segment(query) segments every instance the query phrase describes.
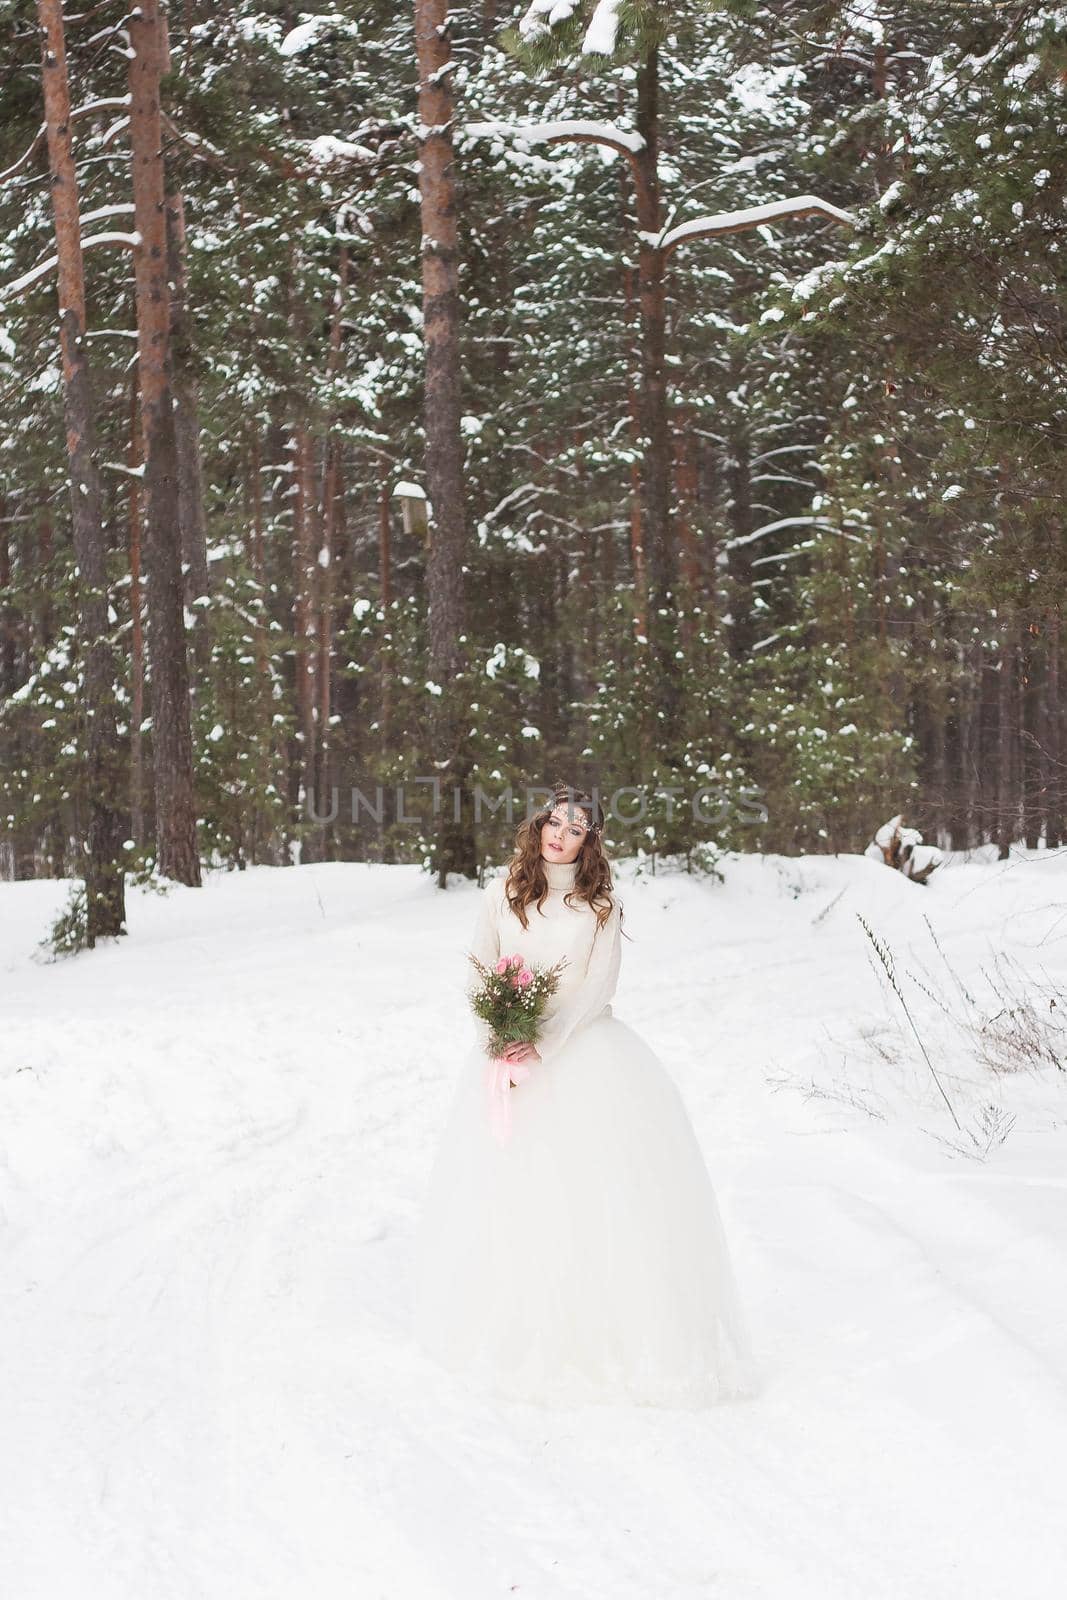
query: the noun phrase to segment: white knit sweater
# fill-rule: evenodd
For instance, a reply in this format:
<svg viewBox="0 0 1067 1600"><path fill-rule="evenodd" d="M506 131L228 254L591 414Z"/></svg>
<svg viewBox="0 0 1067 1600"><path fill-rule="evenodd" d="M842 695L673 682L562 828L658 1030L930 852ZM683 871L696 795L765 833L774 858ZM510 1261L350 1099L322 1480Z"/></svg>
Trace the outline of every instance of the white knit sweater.
<svg viewBox="0 0 1067 1600"><path fill-rule="evenodd" d="M504 893L506 872L486 881L470 951L489 967L502 955L520 954L527 963L550 966L563 956L568 958L558 990L549 1000L541 1036L536 1045L544 1063L553 1059L574 1031L599 1016L612 1014L611 1002L617 986L621 960L620 899L612 892L613 907L603 927L598 930L596 912L584 900L565 901L566 892L574 886L577 864L545 861L544 865L549 891L540 910L533 902L525 908L529 926L525 929L508 904ZM471 993L480 983L476 969L468 962L467 993ZM481 1047L488 1040L488 1024L474 1018Z"/></svg>

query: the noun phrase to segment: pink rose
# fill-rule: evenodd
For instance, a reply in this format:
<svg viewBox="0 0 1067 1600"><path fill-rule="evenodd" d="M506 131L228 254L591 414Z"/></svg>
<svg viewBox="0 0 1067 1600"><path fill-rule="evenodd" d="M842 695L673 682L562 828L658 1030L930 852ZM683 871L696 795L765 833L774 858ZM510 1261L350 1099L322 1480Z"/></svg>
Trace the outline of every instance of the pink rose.
<svg viewBox="0 0 1067 1600"><path fill-rule="evenodd" d="M510 958L501 957L497 962L494 969L497 974L502 975L507 971L510 965Z"/></svg>
<svg viewBox="0 0 1067 1600"><path fill-rule="evenodd" d="M510 964L514 967L522 968L524 964L521 955L515 954L509 958Z"/></svg>
<svg viewBox="0 0 1067 1600"><path fill-rule="evenodd" d="M523 968L517 975L515 980L516 986L524 988L533 981L534 974L528 969Z"/></svg>

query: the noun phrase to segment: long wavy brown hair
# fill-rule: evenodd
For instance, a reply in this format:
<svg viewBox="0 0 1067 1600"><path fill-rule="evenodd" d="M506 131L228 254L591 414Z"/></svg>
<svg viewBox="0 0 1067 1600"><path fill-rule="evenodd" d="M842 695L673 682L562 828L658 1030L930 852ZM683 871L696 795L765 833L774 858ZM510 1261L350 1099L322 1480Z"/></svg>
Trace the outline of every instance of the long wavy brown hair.
<svg viewBox="0 0 1067 1600"><path fill-rule="evenodd" d="M575 862L576 872L574 885L564 897L565 903L581 899L589 903L597 916L597 932L602 928L614 905L610 864L603 848L603 808L588 794L557 781L550 801L517 828L515 847L505 883L505 897L525 929L529 926L526 909L532 902L540 910L549 888L541 852L541 831L555 808L570 804L576 812L583 813L590 824ZM620 925L623 914L620 908Z"/></svg>

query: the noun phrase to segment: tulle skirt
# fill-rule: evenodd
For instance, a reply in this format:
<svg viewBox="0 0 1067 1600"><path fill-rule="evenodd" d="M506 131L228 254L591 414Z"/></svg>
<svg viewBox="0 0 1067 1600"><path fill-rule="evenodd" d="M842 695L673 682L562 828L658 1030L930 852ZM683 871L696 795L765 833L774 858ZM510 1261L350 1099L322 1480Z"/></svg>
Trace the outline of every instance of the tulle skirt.
<svg viewBox="0 0 1067 1600"><path fill-rule="evenodd" d="M698 1407L754 1388L749 1345L712 1183L684 1103L659 1057L630 1026L608 1012L576 1031L551 1063L532 1062L530 1077L509 1091L511 1137L503 1146L491 1135L484 1077L485 1055L474 1045L466 1056L436 1154L416 1232L414 1260L414 1330L417 1341L440 1365L465 1376L483 1390L547 1405L603 1401Z"/></svg>

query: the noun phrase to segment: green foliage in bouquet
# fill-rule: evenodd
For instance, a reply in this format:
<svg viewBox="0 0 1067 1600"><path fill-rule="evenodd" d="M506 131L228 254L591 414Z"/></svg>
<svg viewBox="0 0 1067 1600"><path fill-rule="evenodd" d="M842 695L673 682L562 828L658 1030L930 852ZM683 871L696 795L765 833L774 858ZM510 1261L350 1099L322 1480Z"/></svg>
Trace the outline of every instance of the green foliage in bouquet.
<svg viewBox="0 0 1067 1600"><path fill-rule="evenodd" d="M469 959L483 980L481 987L470 995L471 1010L491 1029L486 1048L489 1057L499 1057L508 1045L516 1043L537 1044L547 1000L557 989L568 958L564 957L550 967L529 966L519 954L503 957L492 967L488 967L471 953Z"/></svg>

